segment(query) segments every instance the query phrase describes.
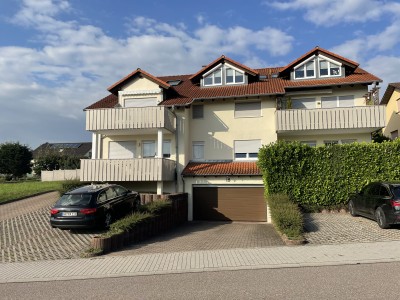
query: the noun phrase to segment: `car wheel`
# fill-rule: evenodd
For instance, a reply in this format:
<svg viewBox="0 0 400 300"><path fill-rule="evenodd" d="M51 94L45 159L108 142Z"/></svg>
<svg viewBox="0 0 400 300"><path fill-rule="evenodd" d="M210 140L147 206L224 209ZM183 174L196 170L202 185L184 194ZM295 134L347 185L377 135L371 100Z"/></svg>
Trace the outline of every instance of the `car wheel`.
<svg viewBox="0 0 400 300"><path fill-rule="evenodd" d="M389 228L390 227L386 220L386 217L382 208L378 207L375 212L375 217L378 224L380 228L385 229Z"/></svg>
<svg viewBox="0 0 400 300"><path fill-rule="evenodd" d="M112 216L111 212L107 212L105 216L104 222L104 226L105 228L109 228L113 220L113 216Z"/></svg>
<svg viewBox="0 0 400 300"><path fill-rule="evenodd" d="M357 214L355 210L354 203L351 199L348 204L348 207L350 215L354 217L358 215Z"/></svg>

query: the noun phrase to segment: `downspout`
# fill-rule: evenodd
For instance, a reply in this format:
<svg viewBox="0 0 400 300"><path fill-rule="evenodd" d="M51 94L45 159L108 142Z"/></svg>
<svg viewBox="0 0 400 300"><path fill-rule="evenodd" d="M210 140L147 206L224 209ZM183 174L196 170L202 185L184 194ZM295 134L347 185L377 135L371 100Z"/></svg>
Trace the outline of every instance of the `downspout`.
<svg viewBox="0 0 400 300"><path fill-rule="evenodd" d="M178 118L175 112L175 105L172 105L171 111L172 113L175 117L175 127L176 125L175 134L175 148L176 158L175 177L176 178L175 185L175 191L178 192L178 174L179 156L179 151L178 153L179 148L179 144L178 135L179 137L178 130L179 126L178 125ZM184 190L184 187L183 188Z"/></svg>

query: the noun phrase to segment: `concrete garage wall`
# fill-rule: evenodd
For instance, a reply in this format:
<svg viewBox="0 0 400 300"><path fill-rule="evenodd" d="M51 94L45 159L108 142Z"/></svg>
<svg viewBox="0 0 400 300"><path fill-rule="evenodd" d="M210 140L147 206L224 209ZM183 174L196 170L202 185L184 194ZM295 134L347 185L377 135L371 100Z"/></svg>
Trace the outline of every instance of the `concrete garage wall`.
<svg viewBox="0 0 400 300"><path fill-rule="evenodd" d="M46 171L42 171L41 174L41 180L44 181L61 181L75 179L79 180L80 178L80 169L76 169L78 170L62 170Z"/></svg>

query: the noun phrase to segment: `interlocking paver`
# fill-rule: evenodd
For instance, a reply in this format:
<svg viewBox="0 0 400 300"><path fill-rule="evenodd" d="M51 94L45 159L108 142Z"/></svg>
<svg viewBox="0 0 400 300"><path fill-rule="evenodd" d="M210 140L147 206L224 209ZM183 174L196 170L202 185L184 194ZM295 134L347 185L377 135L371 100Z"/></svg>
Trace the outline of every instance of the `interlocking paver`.
<svg viewBox="0 0 400 300"><path fill-rule="evenodd" d="M58 194L54 192L7 204L0 205L0 262L16 262L73 258L77 258L83 250L87 248L90 240L96 233L90 232L91 233L80 232L76 233L65 230L55 229L51 228L49 221L49 211L52 204L56 201Z"/></svg>
<svg viewBox="0 0 400 300"><path fill-rule="evenodd" d="M396 226L389 229L381 229L374 220L367 219L362 217L353 217L347 213L314 213L305 215L305 236L309 244L337 244L361 242L373 242L396 241L400 241L400 233L399 226Z"/></svg>

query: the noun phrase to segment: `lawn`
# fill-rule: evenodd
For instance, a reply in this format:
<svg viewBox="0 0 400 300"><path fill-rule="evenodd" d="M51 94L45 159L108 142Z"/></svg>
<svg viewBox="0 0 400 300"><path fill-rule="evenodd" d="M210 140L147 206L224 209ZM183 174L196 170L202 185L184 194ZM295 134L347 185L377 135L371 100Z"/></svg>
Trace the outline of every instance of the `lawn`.
<svg viewBox="0 0 400 300"><path fill-rule="evenodd" d="M15 199L22 198L20 197L25 197L39 193L54 190L58 190L62 187L62 182L47 182L31 181L33 182L9 183L0 183L0 203Z"/></svg>

